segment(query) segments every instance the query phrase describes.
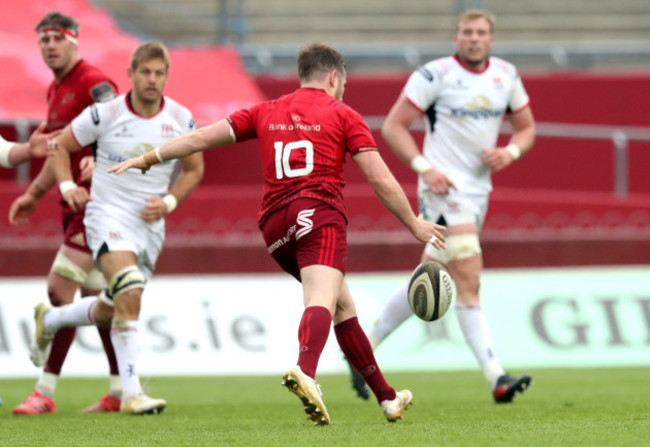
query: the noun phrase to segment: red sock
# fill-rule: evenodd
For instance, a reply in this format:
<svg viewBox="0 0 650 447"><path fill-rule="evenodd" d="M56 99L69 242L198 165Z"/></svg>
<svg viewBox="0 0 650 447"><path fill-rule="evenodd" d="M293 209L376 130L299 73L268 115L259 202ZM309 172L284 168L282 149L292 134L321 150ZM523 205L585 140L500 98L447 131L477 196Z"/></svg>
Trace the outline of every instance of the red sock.
<svg viewBox="0 0 650 447"><path fill-rule="evenodd" d="M110 372L111 375L119 375L119 369L118 371L117 361L115 353L110 336L110 327L104 328L98 328L97 329L100 337L108 360Z"/></svg>
<svg viewBox="0 0 650 447"><path fill-rule="evenodd" d="M45 365L44 370L46 372L60 375L61 369L70 347L74 339L76 332L76 327L64 327L57 331L52 342L50 354Z"/></svg>
<svg viewBox="0 0 650 447"><path fill-rule="evenodd" d="M299 350L298 365L305 374L314 379L319 359L328 337L332 320L332 317L328 309L320 306L313 306L305 309L300 324L298 334L300 350Z"/></svg>
<svg viewBox="0 0 650 447"><path fill-rule="evenodd" d="M352 366L364 379L375 395L379 403L385 400L393 400L396 396L396 392L386 381L375 359L370 343L358 322L357 317L353 317L334 326L334 330L337 338L338 343L346 357Z"/></svg>

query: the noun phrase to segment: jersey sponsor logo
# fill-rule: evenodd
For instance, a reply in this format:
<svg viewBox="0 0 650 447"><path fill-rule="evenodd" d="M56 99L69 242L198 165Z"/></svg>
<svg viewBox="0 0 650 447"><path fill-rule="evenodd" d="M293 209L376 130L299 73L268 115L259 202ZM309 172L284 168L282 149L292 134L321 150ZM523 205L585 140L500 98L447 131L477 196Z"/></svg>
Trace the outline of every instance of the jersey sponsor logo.
<svg viewBox="0 0 650 447"><path fill-rule="evenodd" d="M296 225L293 225L288 229L286 234L282 237L274 242L268 247L267 248L268 253L271 254L277 249L281 247L290 241L290 237L295 233L296 229Z"/></svg>
<svg viewBox="0 0 650 447"><path fill-rule="evenodd" d="M100 121L99 113L97 108L95 104L94 104L90 106L90 112L92 121L95 126L99 125Z"/></svg>
<svg viewBox="0 0 650 447"><path fill-rule="evenodd" d="M90 89L90 93L92 97L95 102L105 102L110 100L116 97L117 95L110 83L105 81L96 85Z"/></svg>
<svg viewBox="0 0 650 447"><path fill-rule="evenodd" d="M420 74L426 78L429 82L433 82L434 78L434 77L433 73L423 66L419 66L417 70Z"/></svg>
<svg viewBox="0 0 650 447"><path fill-rule="evenodd" d="M468 90L469 87L463 84L463 83L462 79L457 79L456 82L451 88L455 90Z"/></svg>
<svg viewBox="0 0 650 447"><path fill-rule="evenodd" d="M298 225L302 226L296 233L296 240L300 239L304 235L309 233L313 228L313 222L310 218L314 213L316 209L311 209L307 210L304 210L298 213L297 220Z"/></svg>
<svg viewBox="0 0 650 447"><path fill-rule="evenodd" d="M116 137L120 137L131 138L135 135L129 132L128 133L128 129L126 125L123 125L120 131L116 132L115 135Z"/></svg>
<svg viewBox="0 0 650 447"><path fill-rule="evenodd" d="M504 109L496 109L490 108L492 104L491 100L487 97L483 95L478 95L467 104L467 108L451 108L450 110L452 117L461 119L468 118L472 118L476 120L483 119L490 119L503 117Z"/></svg>

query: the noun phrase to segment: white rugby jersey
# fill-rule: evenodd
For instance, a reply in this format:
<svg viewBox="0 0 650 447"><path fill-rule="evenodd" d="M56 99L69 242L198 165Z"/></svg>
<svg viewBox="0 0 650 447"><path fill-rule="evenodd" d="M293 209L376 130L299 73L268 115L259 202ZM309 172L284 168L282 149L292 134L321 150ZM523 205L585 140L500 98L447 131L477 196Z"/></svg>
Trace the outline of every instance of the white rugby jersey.
<svg viewBox="0 0 650 447"><path fill-rule="evenodd" d="M106 171L112 166L127 159L137 157L155 148L168 140L190 131L196 127L190 111L172 99L164 97L161 109L156 115L146 118L135 113L128 102L127 95L123 94L112 100L104 103L96 103L88 107L71 122L71 130L78 143L83 147L96 143L94 148L95 164L92 178L91 195L92 200L88 205L88 210L96 206L115 208L117 212L125 212L139 216L146 203L146 199L153 196L162 197L167 193L177 159L154 165L144 176L139 169L130 169L119 175L110 174Z"/></svg>
<svg viewBox="0 0 650 447"><path fill-rule="evenodd" d="M482 166L480 158L483 149L494 148L505 113L516 112L526 107L529 99L515 67L502 59L490 57L486 69L478 73L462 65L455 55L430 61L412 73L403 90L403 95L416 107L426 115L426 127L423 148L423 154L436 170L448 176L462 194L486 194L492 190L490 172ZM419 176L419 191L429 188Z"/></svg>

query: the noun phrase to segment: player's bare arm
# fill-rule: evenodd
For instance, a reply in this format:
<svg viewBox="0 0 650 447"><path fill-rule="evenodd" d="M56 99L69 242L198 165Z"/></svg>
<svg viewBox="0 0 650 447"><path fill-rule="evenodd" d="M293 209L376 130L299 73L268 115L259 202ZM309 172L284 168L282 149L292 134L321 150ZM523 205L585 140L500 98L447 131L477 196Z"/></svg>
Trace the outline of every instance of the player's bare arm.
<svg viewBox="0 0 650 447"><path fill-rule="evenodd" d="M508 120L513 130L513 133L509 142L505 147L492 148L484 150L481 159L484 166L492 172L498 172L511 164L532 148L534 143L536 134L534 118L530 106L515 113L508 115Z"/></svg>
<svg viewBox="0 0 650 447"><path fill-rule="evenodd" d="M51 162L48 157L38 174L23 194L15 199L12 203L9 210L9 221L12 225L16 225L28 222L30 217L36 210L41 199L56 183L55 177L49 166Z"/></svg>
<svg viewBox="0 0 650 447"><path fill-rule="evenodd" d="M25 162L33 158L41 158L48 155L47 143L49 139L53 138L58 135L60 131L45 133L46 123L42 122L30 136L28 143L15 143L7 154L7 167L13 167Z"/></svg>
<svg viewBox="0 0 650 447"><path fill-rule="evenodd" d="M146 205L141 214L142 219L146 222L151 223L162 218L173 211L177 205L190 195L202 179L204 171L203 153L196 153L181 159L183 169L182 172L166 196L162 198L154 197L149 198Z"/></svg>
<svg viewBox="0 0 650 447"><path fill-rule="evenodd" d="M188 133L168 141L159 147L139 157L133 158L117 164L111 167L107 172L118 174L130 168L136 168L141 169L144 174L150 167L166 160L182 158L188 155L198 152L231 144L236 141L233 131L227 120L223 119L213 124L200 128Z"/></svg>
<svg viewBox="0 0 650 447"><path fill-rule="evenodd" d="M448 194L450 188L455 188L453 182L445 175L433 169L431 165L421 153L416 142L409 130L410 126L421 114L420 110L413 105L402 94L393 106L386 119L382 127L382 135L389 146L397 156L417 173L422 175L424 180L429 186L435 194L442 195Z"/></svg>
<svg viewBox="0 0 650 447"><path fill-rule="evenodd" d="M370 184L384 206L421 242L430 242L439 249L446 249L444 235L445 227L425 221L415 215L403 190L388 168L377 151L361 151L355 155L353 159Z"/></svg>
<svg viewBox="0 0 650 447"><path fill-rule="evenodd" d="M59 186L62 196L73 211L83 208L90 198L86 189L82 187L78 187L74 181L71 174L69 153L78 151L82 149L73 136L69 125L63 129L61 134L56 138L55 143L50 145L51 150L51 154L46 163L53 174Z"/></svg>

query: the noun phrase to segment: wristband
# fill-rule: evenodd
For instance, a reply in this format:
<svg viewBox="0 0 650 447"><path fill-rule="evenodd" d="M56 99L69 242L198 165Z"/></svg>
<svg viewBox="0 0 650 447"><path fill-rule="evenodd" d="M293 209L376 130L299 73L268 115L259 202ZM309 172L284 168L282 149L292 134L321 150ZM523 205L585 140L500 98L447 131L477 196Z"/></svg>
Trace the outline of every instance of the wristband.
<svg viewBox="0 0 650 447"><path fill-rule="evenodd" d="M168 194L162 198L162 200L165 204L167 208L167 212L168 214L172 212L177 206L178 205L178 201L174 195L172 194Z"/></svg>
<svg viewBox="0 0 650 447"><path fill-rule="evenodd" d="M35 183L31 183L28 188L27 193L29 194L36 199L39 200L46 194L45 190Z"/></svg>
<svg viewBox="0 0 650 447"><path fill-rule="evenodd" d="M411 161L410 165L413 170L419 174L421 174L433 168L431 165L423 155L419 155Z"/></svg>
<svg viewBox="0 0 650 447"><path fill-rule="evenodd" d="M509 143L505 148L505 150L509 152L514 160L520 159L521 155L521 149L516 145L512 143Z"/></svg>
<svg viewBox="0 0 650 447"><path fill-rule="evenodd" d="M160 147L156 147L155 149L155 153L157 160L158 158L159 163L164 163L165 160L162 157L160 153Z"/></svg>
<svg viewBox="0 0 650 447"><path fill-rule="evenodd" d="M62 196L66 196L64 195L69 191L78 187L76 183L75 183L71 180L65 180L59 184L59 188Z"/></svg>

